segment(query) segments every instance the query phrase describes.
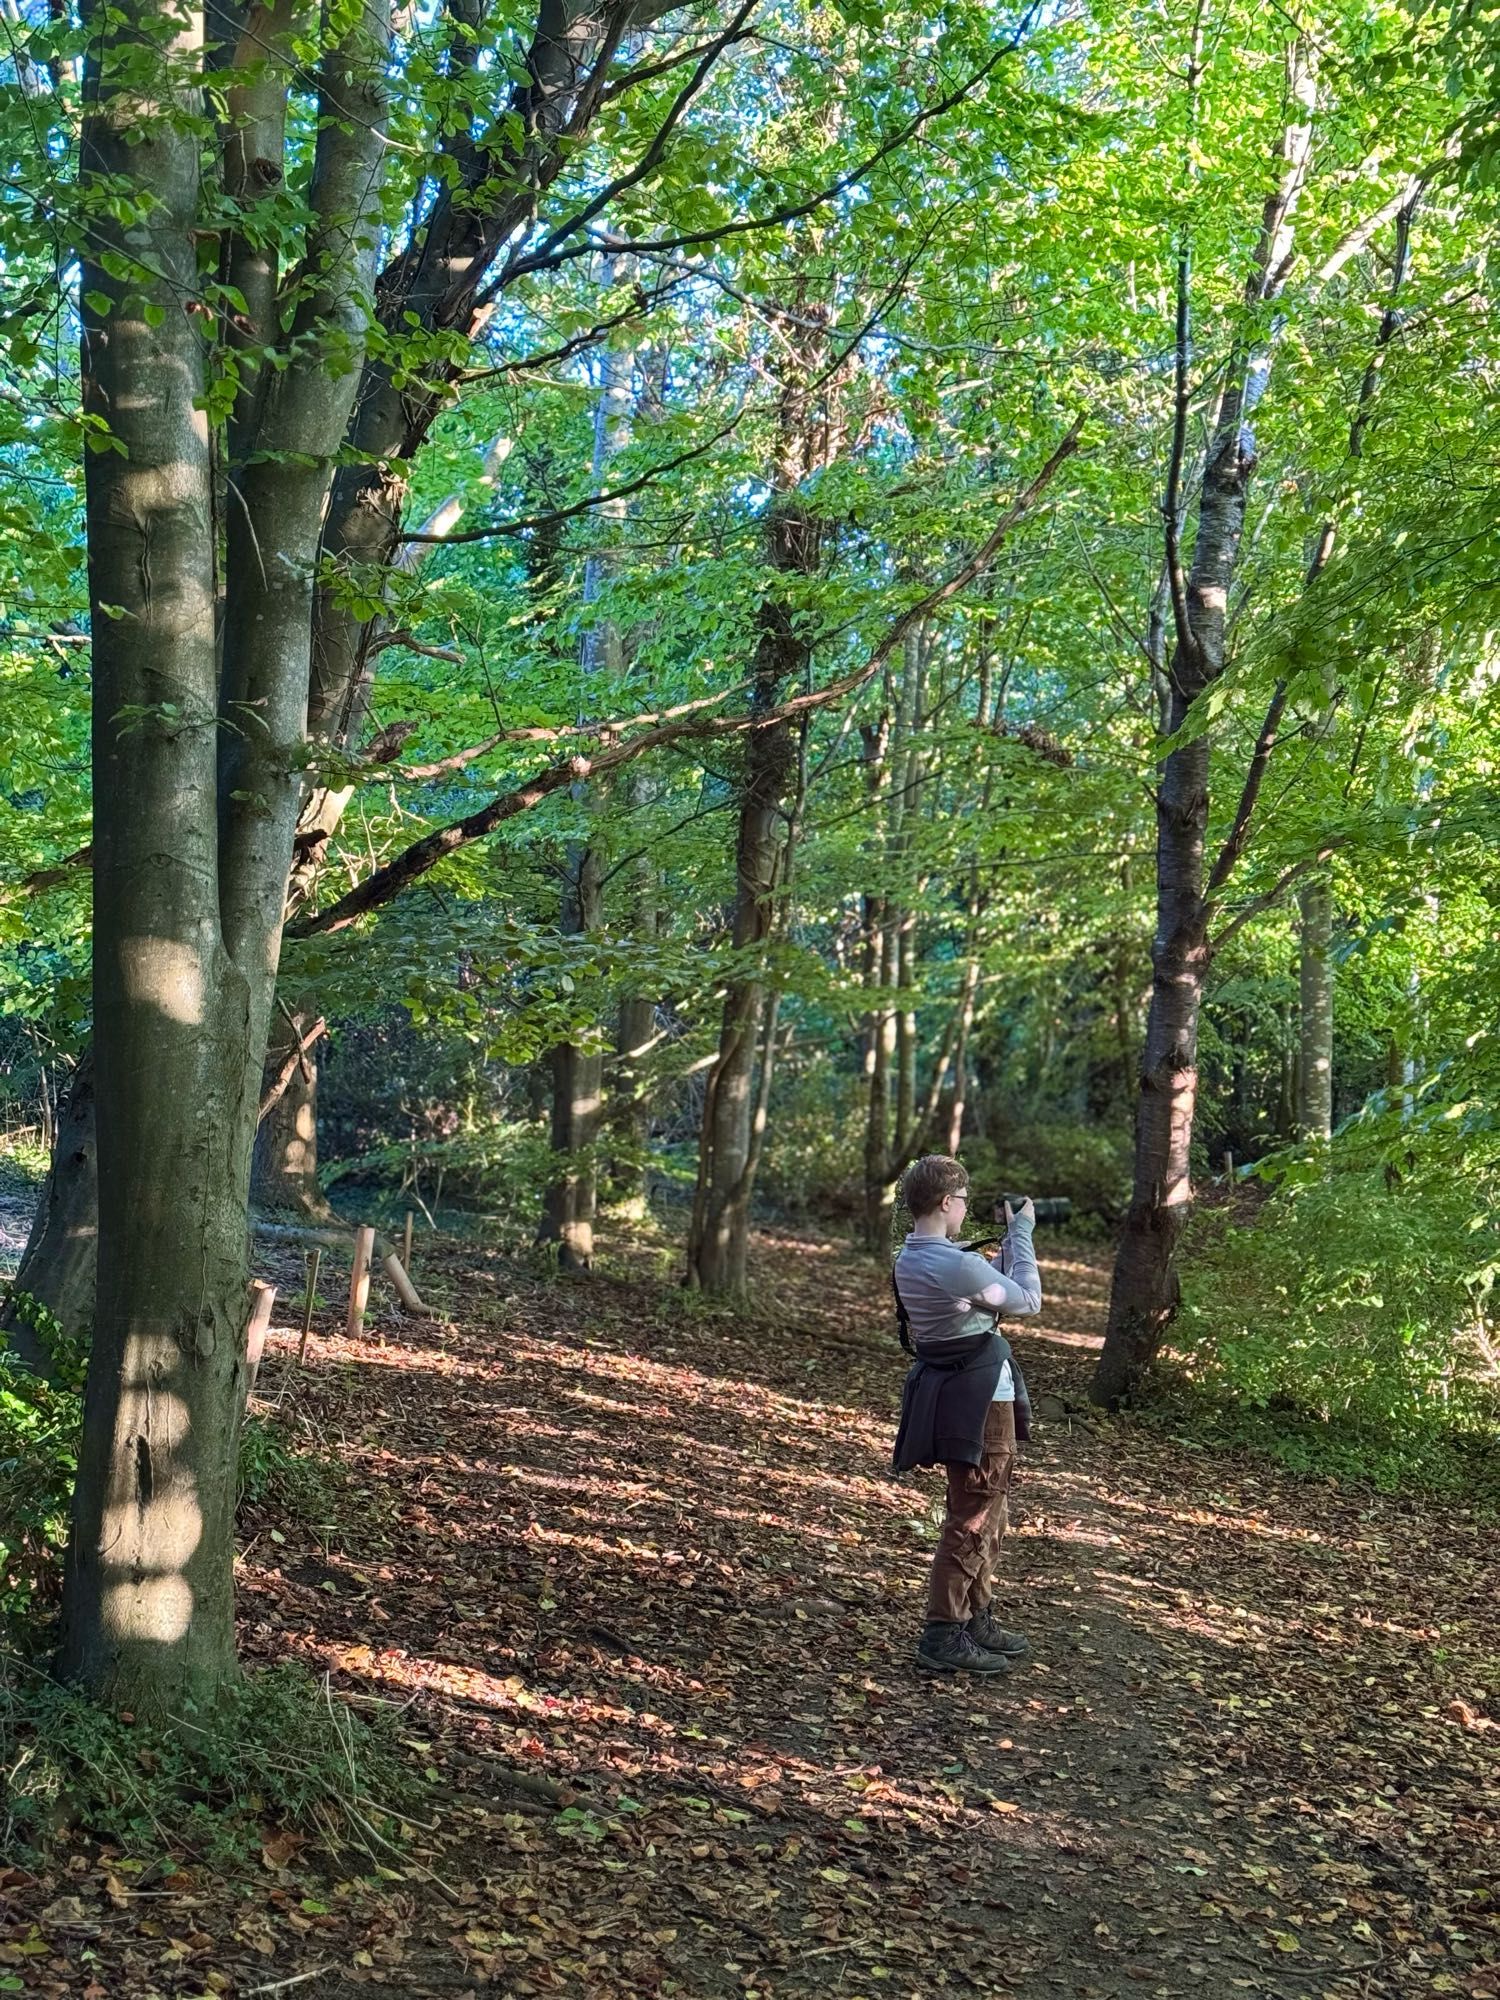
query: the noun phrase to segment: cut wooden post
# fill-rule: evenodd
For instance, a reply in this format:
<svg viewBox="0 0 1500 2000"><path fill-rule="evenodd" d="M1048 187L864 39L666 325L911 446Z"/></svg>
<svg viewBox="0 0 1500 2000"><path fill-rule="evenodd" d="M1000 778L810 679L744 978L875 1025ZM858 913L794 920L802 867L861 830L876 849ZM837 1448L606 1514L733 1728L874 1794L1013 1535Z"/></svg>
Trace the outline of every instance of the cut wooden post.
<svg viewBox="0 0 1500 2000"><path fill-rule="evenodd" d="M433 1317L432 1309L427 1307L416 1291L400 1259L393 1250L387 1250L382 1258L383 1268L403 1306L416 1317Z"/></svg>
<svg viewBox="0 0 1500 2000"><path fill-rule="evenodd" d="M251 1304L246 1339L247 1376L246 1383L246 1396L254 1389L268 1331L277 1288L260 1280L251 1281Z"/></svg>
<svg viewBox="0 0 1500 2000"><path fill-rule="evenodd" d="M314 1312L316 1289L321 1262L322 1248L318 1246L313 1249L309 1260L305 1255L305 1264L309 1271L302 1329L297 1358L297 1366L304 1365Z"/></svg>
<svg viewBox="0 0 1500 2000"><path fill-rule="evenodd" d="M1227 1180L1232 1182L1235 1169L1233 1150L1226 1149L1224 1156L1224 1171Z"/></svg>
<svg viewBox="0 0 1500 2000"><path fill-rule="evenodd" d="M414 1212L410 1209L406 1210L401 1263L408 1276L412 1269L412 1255L414 1220Z"/></svg>
<svg viewBox="0 0 1500 2000"><path fill-rule="evenodd" d="M374 1227L362 1226L356 1229L354 1253L346 1325L346 1338L353 1342L362 1336L364 1318L368 1300L370 1280L370 1262L375 1240Z"/></svg>

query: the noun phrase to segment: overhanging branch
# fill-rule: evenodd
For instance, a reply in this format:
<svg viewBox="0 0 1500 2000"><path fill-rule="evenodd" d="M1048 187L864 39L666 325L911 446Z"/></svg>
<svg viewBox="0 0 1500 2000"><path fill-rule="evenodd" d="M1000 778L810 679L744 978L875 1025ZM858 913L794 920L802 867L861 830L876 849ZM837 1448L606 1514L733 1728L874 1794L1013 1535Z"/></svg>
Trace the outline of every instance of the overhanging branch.
<svg viewBox="0 0 1500 2000"><path fill-rule="evenodd" d="M1080 416L1023 492L1012 502L980 549L948 578L896 618L860 668L821 690L799 696L766 713L731 717L687 718L668 722L589 755L576 754L560 760L463 819L433 830L374 872L328 908L288 926L287 936L301 938L340 931L389 901L448 857L576 782L624 767L647 752L694 739L708 739L773 727L844 698L868 682L903 641L909 630L959 593L990 564L1002 543L1077 448L1084 420Z"/></svg>

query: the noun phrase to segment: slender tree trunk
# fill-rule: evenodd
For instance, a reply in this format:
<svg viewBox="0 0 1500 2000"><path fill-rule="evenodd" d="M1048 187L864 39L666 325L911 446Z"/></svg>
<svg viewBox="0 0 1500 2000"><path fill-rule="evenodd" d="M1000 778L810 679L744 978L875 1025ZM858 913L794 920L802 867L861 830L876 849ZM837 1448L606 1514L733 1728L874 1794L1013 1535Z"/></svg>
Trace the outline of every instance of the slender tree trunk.
<svg viewBox="0 0 1500 2000"><path fill-rule="evenodd" d="M947 1152L957 1156L961 1145L969 1087L968 1049L974 1018L979 976L979 961L972 957L966 961L953 1058L954 1091L950 1108L946 1139Z"/></svg>
<svg viewBox="0 0 1500 2000"><path fill-rule="evenodd" d="M753 972L730 980L723 1005L718 1051L706 1081L695 1196L687 1246L686 1283L709 1292L738 1292L744 1288L754 1183L768 1108L774 1041L768 1034L764 978ZM811 407L808 383L828 342L809 306L807 328L782 385L772 502L765 524L765 557L774 582L761 601L751 701L752 713L772 713L783 688L808 665L810 649L777 580L814 573L821 544L821 523L802 508L795 496L804 478L837 455L840 441L835 393L818 412ZM754 957L764 949L774 927L779 872L791 854L782 804L798 764L798 738L785 720L747 732L736 842L736 884L732 942L737 956ZM765 1038L758 1097L755 1090L757 1055Z"/></svg>
<svg viewBox="0 0 1500 2000"><path fill-rule="evenodd" d="M1114 1270L1105 1342L1091 1390L1094 1399L1111 1407L1127 1396L1155 1355L1180 1298L1175 1253L1193 1201L1190 1155L1196 1106L1198 1026L1209 959L1205 853L1209 808L1210 737L1202 734L1169 752L1161 764L1157 796L1157 923L1152 948L1152 989L1140 1075L1132 1192ZM1196 540L1190 573L1183 580L1175 562L1176 481L1186 441L1187 264L1179 266L1178 416L1164 517L1168 524L1177 638L1169 666L1168 735L1180 731L1194 702L1224 673L1225 625L1256 457L1249 419L1268 378L1271 355L1242 352L1232 358L1201 483ZM1291 260L1292 220L1311 152L1312 69L1300 46L1290 60L1291 98L1298 120L1283 135L1278 183L1266 204L1254 273L1245 290L1252 309L1274 298Z"/></svg>
<svg viewBox="0 0 1500 2000"><path fill-rule="evenodd" d="M655 1032L656 1002L633 994L620 1002L608 1105L611 1152L609 1167L609 1199L636 1220L646 1214L646 1158L650 1135L651 1105L643 1059Z"/></svg>
<svg viewBox="0 0 1500 2000"><path fill-rule="evenodd" d="M1330 951L1332 928L1332 894L1328 877L1322 873L1309 881L1300 894L1300 1049L1297 1124L1299 1137L1327 1141L1332 1135L1333 1007L1333 969Z"/></svg>
<svg viewBox="0 0 1500 2000"><path fill-rule="evenodd" d="M554 1176L545 1193L538 1241L557 1243L560 1269L584 1271L591 1265L599 1170L594 1151L602 1128L603 1056L598 1046L559 1045L553 1056L554 1092L551 1123ZM604 354L595 420L592 477L596 492L605 485L610 465L629 442L632 361L628 350L611 346ZM596 934L603 922L603 872L598 849L587 839L569 849L560 926L566 935ZM602 697L616 689L623 676L624 646L615 622L604 618L584 633L581 662L585 704L596 709ZM609 555L597 546L585 564L583 598L586 611L597 604L609 580ZM617 535L624 524L625 501L610 501L598 509L596 533L602 540ZM574 801L592 815L603 807L599 789L577 786ZM606 285L615 282L615 261L606 259Z"/></svg>
<svg viewBox="0 0 1500 2000"><path fill-rule="evenodd" d="M699 1171L687 1253L688 1283L709 1293L735 1293L745 1286L753 1180L756 1064L765 1022L766 995L762 979L742 976L730 981L724 1000L717 1057L708 1075L700 1140ZM749 732L736 849L736 899L732 942L736 953L751 954L763 947L771 934L783 830L780 807L791 768L793 745L786 725L777 725ZM769 710L784 676L783 639L762 644L756 706Z"/></svg>
<svg viewBox="0 0 1500 2000"><path fill-rule="evenodd" d="M647 1060L655 1032L657 1002L649 995L629 992L618 1005L614 1061L610 1069L606 1108L611 1147L608 1171L609 1198L639 1220L646 1214L646 1172L652 1108ZM658 928L658 888L656 863L645 853L627 871L631 889L630 926L635 937L644 944L654 939ZM631 771L628 790L633 805L644 805L649 795L647 779L637 771Z"/></svg>
<svg viewBox="0 0 1500 2000"><path fill-rule="evenodd" d="M892 1075L897 1053L897 1015L888 1001L880 1001L867 1023L867 1102L864 1156L864 1231L866 1247L877 1252L888 1239L892 1197L886 1171L890 1153ZM894 933L885 919L886 903L882 897L874 902L881 918L872 939L871 976L875 989L882 991L895 984L893 961Z"/></svg>
<svg viewBox="0 0 1500 2000"><path fill-rule="evenodd" d="M566 1043L554 1048L552 1062L551 1146L556 1164L546 1195L538 1241L557 1243L560 1269L583 1272L592 1266L597 1183L596 1144L599 1136L602 1088L602 1053L598 1048ZM572 857L562 918L562 929L565 935L582 935L598 929L601 918L598 857L594 848L583 848Z"/></svg>
<svg viewBox="0 0 1500 2000"><path fill-rule="evenodd" d="M45 1345L37 1339L28 1300L33 1300L71 1336L86 1343L92 1336L97 1266L98 1193L92 1051L86 1049L75 1070L63 1103L47 1178L0 1326L10 1347L27 1366L46 1374L49 1367Z"/></svg>

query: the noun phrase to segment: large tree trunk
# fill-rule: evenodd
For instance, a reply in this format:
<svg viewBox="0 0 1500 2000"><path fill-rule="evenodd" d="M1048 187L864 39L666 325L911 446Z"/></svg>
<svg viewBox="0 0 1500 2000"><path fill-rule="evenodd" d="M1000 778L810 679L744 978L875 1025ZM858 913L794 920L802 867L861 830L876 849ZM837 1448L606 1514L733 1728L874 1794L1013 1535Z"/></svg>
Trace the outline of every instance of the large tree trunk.
<svg viewBox="0 0 1500 2000"><path fill-rule="evenodd" d="M195 296L200 142L184 128L198 93L147 116L126 82L129 42L152 32L155 10L128 3L121 22L92 58L84 171L150 185L158 204L132 239L148 238L164 316L154 332L128 288L86 263L82 292L112 299L107 316L84 306L84 406L126 449L87 454L85 471L94 675L94 999L99 1185L98 1295L68 1556L61 1669L103 1696L134 1706L213 1691L234 1671L232 1556L235 1442L243 1375L247 1174L253 1095L245 1068L248 983L224 950L218 927L214 819L217 692L212 485L208 433L194 405L204 389L201 337L178 301ZM186 27L170 52L188 62L200 35Z"/></svg>
<svg viewBox="0 0 1500 2000"><path fill-rule="evenodd" d="M253 1145L251 1195L256 1207L291 1211L321 1223L332 1219L332 1211L319 1185L317 1123L317 1055L315 1047L303 1050L279 1096L259 1124ZM277 1081L314 1020L310 1007L306 1006L289 1017L281 1014L270 1038L265 1080Z"/></svg>
<svg viewBox="0 0 1500 2000"><path fill-rule="evenodd" d="M1210 739L1206 732L1167 753L1157 789L1157 924L1152 946L1152 988L1140 1074L1132 1194L1116 1259L1104 1347L1091 1389L1095 1400L1112 1407L1129 1393L1154 1357L1180 1298L1174 1255L1194 1199L1189 1162L1196 1106L1198 1026L1209 959L1205 853L1209 808ZM1249 419L1268 378L1271 355L1242 351L1232 357L1201 482L1196 540L1190 574L1182 581L1175 562L1176 478L1186 441L1187 264L1185 251L1179 267L1178 416L1166 504L1177 636L1169 667L1165 734L1181 731L1192 705L1224 673L1226 616L1256 457ZM1312 69L1299 48L1291 57L1291 100L1300 121L1288 126L1281 148L1279 181L1266 203L1255 269L1245 291L1252 310L1274 297L1292 260L1291 224L1311 154Z"/></svg>
<svg viewBox="0 0 1500 2000"><path fill-rule="evenodd" d="M37 1338L35 1305L74 1338L88 1343L93 1327L97 1263L98 1193L92 1051L86 1050L72 1077L60 1115L47 1178L0 1325L13 1352L36 1373L49 1373L50 1363L45 1342Z"/></svg>
<svg viewBox="0 0 1500 2000"><path fill-rule="evenodd" d="M94 1005L99 1196L98 1287L65 1580L60 1671L106 1701L152 1711L212 1695L236 1673L232 1570L237 1436L245 1393L250 1159L300 787L314 565L329 468L343 433L352 385L330 378L323 335L357 354L373 260L388 23L370 3L325 57L318 85L324 110L308 192L307 275L290 360L263 397L249 461L236 469L242 529L228 529L229 603L221 681L216 635L214 488L199 319L183 307L198 297L202 94L186 81L202 55L202 25L186 15L158 62L164 19L151 0L130 0L100 20L87 75L83 177L141 191L140 217L96 222L83 270L83 405L119 448L86 455L85 488L93 639Z"/></svg>
<svg viewBox="0 0 1500 2000"><path fill-rule="evenodd" d="M399 340L415 318L422 328L474 327L483 308L475 302L497 255L578 144L598 109L597 95L580 108L576 88L602 46L614 47L621 18L647 23L663 10L654 1L539 0L526 74L481 145L466 130L450 142L462 186L445 186L419 230L382 275L378 300L383 323ZM406 486L404 468L424 441L444 398L398 391L388 359L364 365L349 433L361 460L340 470L328 503L322 553L331 569L367 582L396 553ZM317 590L308 734L342 752L353 746L364 726L378 656L375 627L343 605L338 587ZM276 73L288 50L285 9L257 10L246 29L244 60L235 71L251 80L230 90L231 120L225 159L225 192L234 199L277 154L285 121L284 80ZM237 236L229 247L225 273L246 298L248 326L225 321L226 345L269 338L265 317L274 311L277 274L263 247ZM293 904L305 900L354 790L313 784L302 808L291 891ZM92 1285L88 1232L76 1229L49 1244L50 1290L58 1297L81 1299ZM94 1203L93 1183L73 1147L53 1160L52 1176L61 1210L82 1218ZM248 364L230 428L231 451L244 458L258 412L257 372ZM454 61L467 62L474 45L455 6ZM225 525L242 534L242 508L227 506Z"/></svg>
<svg viewBox="0 0 1500 2000"><path fill-rule="evenodd" d="M1308 882L1300 894L1300 1058L1298 1072L1298 1136L1327 1142L1332 1135L1333 1010L1334 994L1331 952L1332 894L1327 874L1320 874Z"/></svg>

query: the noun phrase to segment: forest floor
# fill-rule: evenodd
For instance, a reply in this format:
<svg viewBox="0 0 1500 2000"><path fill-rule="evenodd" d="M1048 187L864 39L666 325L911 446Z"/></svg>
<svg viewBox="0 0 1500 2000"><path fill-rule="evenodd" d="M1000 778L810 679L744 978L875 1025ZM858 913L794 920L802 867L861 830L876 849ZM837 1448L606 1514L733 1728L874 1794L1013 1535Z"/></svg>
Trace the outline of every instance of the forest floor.
<svg viewBox="0 0 1500 2000"><path fill-rule="evenodd" d="M1001 1682L921 1677L910 1661L938 1505L935 1477L896 1480L887 1467L902 1370L875 1267L832 1242L766 1234L755 1251L756 1311L716 1312L672 1289L648 1253L583 1283L548 1282L519 1262L456 1246L424 1256L418 1278L452 1317L430 1325L377 1317L353 1346L330 1311L300 1372L290 1326L275 1333L256 1399L299 1447L338 1460L346 1483L324 1526L260 1510L247 1521L240 1575L243 1650L256 1662L301 1658L347 1695L404 1703L399 1732L428 1776L425 1803L400 1855L331 1854L268 1827L260 1863L236 1876L176 1855L134 1870L83 1838L43 1876L8 1870L0 1988L100 2000L219 1994L346 2000L372 1990L437 1997L921 2000L943 1992L1086 2000L1413 2000L1431 1993L1497 2000L1496 1530L1459 1506L1297 1479L1255 1458L1211 1454L1189 1431L1076 1416L1101 1326L1107 1272L1095 1253L1043 1243L1047 1308L1017 1339L1044 1421L1026 1458L1003 1562L1003 1615L1031 1636L1031 1658Z"/></svg>

